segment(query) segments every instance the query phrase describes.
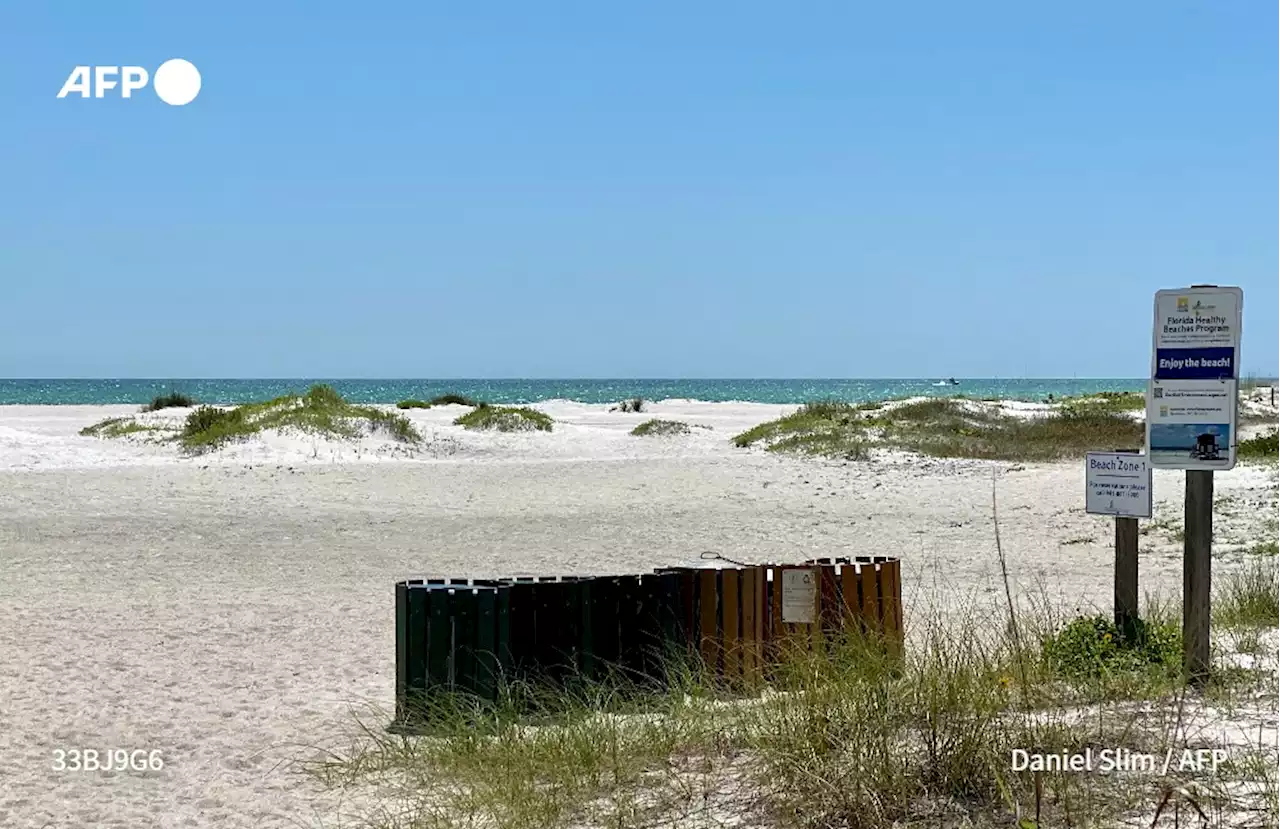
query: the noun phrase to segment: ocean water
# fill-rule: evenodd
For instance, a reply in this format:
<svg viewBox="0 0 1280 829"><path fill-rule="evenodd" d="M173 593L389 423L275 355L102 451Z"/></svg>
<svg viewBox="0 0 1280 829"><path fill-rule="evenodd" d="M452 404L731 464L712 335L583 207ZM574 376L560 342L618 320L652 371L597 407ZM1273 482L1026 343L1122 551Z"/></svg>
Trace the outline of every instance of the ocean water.
<svg viewBox="0 0 1280 829"><path fill-rule="evenodd" d="M219 404L252 402L300 392L317 383L330 383L350 402L393 403L406 398L428 399L451 392L495 403L528 403L554 399L564 399L590 403L607 403L629 398L786 403L831 399L857 402L912 396L957 396L1039 401L1051 394L1056 397L1111 391L1144 391L1146 379L959 379L958 385L945 385L938 379L573 379L549 380L529 379L475 380L286 378L280 379L0 379L0 404L141 404L169 391L181 392L201 402Z"/></svg>

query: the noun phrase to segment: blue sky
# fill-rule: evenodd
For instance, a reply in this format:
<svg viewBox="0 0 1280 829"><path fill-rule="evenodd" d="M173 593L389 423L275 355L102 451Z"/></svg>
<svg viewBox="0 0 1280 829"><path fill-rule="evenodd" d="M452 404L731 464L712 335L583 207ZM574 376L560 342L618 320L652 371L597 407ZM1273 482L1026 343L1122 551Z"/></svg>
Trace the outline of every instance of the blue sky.
<svg viewBox="0 0 1280 829"><path fill-rule="evenodd" d="M0 376L703 377L1144 377L1149 367L1153 291L1195 283L1236 284L1245 288L1243 371L1277 374L1277 9L1275 3L1109 3L428 3L10 4L0 15L0 275ZM201 95L186 107L167 107L147 89L128 100L54 97L76 64L139 64L151 71L169 57L190 59L204 75Z"/></svg>

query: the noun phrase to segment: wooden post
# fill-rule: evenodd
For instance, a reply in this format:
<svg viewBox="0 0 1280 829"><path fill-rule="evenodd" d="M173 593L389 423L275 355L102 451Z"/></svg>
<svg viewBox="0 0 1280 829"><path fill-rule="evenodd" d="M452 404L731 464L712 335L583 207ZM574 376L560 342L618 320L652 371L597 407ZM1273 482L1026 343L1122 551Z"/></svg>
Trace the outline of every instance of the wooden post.
<svg viewBox="0 0 1280 829"><path fill-rule="evenodd" d="M1198 683L1207 678L1210 667L1210 618L1213 470L1187 470L1186 475L1184 518L1185 531L1184 546L1183 634L1185 673L1191 682Z"/></svg>
<svg viewBox="0 0 1280 829"><path fill-rule="evenodd" d="M1138 524L1136 518L1117 516L1115 521L1114 624L1128 642L1134 642L1137 637L1137 624L1139 616L1138 599ZM1140 450L1132 449L1118 449L1114 451L1135 454Z"/></svg>
<svg viewBox="0 0 1280 829"><path fill-rule="evenodd" d="M1138 602L1138 547L1139 531L1137 519L1130 517L1116 517L1115 522L1115 567L1114 608L1115 624L1127 641L1132 642L1137 638Z"/></svg>

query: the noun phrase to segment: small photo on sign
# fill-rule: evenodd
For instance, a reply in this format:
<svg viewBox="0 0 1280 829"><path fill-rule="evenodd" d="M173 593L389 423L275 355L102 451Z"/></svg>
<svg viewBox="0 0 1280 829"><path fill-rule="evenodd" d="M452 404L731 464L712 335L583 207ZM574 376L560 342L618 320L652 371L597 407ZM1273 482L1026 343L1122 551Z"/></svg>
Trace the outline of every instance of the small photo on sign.
<svg viewBox="0 0 1280 829"><path fill-rule="evenodd" d="M1221 461L1225 465L1229 459L1231 428L1229 423L1208 424L1153 424L1150 431L1150 453L1159 460L1184 458L1207 462Z"/></svg>

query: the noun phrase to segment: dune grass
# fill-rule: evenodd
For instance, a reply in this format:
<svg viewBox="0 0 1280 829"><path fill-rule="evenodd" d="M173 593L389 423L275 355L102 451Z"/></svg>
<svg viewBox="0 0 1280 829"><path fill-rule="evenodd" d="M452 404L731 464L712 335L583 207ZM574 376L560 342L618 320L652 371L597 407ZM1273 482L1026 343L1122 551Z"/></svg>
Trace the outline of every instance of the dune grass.
<svg viewBox="0 0 1280 829"><path fill-rule="evenodd" d="M172 431L161 426L143 423L127 417L114 417L105 419L80 430L79 434L86 437L117 438L140 433L156 433Z"/></svg>
<svg viewBox="0 0 1280 829"><path fill-rule="evenodd" d="M1241 460L1255 462L1275 462L1280 459L1280 433L1276 429L1257 436L1240 441L1237 447L1237 457Z"/></svg>
<svg viewBox="0 0 1280 829"><path fill-rule="evenodd" d="M1214 624L1229 628L1250 627L1274 627L1280 625L1280 582L1274 560L1266 556L1248 558L1241 569L1228 571L1221 575L1215 575L1215 595L1212 606Z"/></svg>
<svg viewBox="0 0 1280 829"><path fill-rule="evenodd" d="M155 396L149 404L142 407L141 412L152 412L161 410L167 408L189 408L196 405L196 401L192 398L180 393L175 392L171 392L164 395Z"/></svg>
<svg viewBox="0 0 1280 829"><path fill-rule="evenodd" d="M417 399L408 399L399 401L396 405L400 409L428 409L436 406L449 405L459 405L472 407L488 405L460 394L448 393L436 397L428 401Z"/></svg>
<svg viewBox="0 0 1280 829"><path fill-rule="evenodd" d="M491 430L503 432L532 431L552 431L553 421L550 416L528 407L507 407L486 405L482 404L454 420L454 424L475 430Z"/></svg>
<svg viewBox="0 0 1280 829"><path fill-rule="evenodd" d="M641 413L644 409L646 402L643 398L638 397L622 401L612 408L611 411L619 411L625 413Z"/></svg>
<svg viewBox="0 0 1280 829"><path fill-rule="evenodd" d="M319 436L344 439L354 439L368 432L380 432L400 442L417 443L422 437L409 421L400 415L369 406L355 405L346 401L329 385L315 385L303 395L287 395L263 402L246 404L228 409L203 406L190 413L179 436L180 444L189 452L200 453L269 429L295 430Z"/></svg>
<svg viewBox="0 0 1280 829"><path fill-rule="evenodd" d="M743 698L692 658L674 671L671 686L640 697L615 686L577 684L570 690L546 690L546 709L512 708L478 709L461 700L439 706L442 718L429 738L385 734L382 711L361 719L354 735L305 767L323 785L352 792L376 786L375 806L364 825L379 827L645 827L695 825L766 825L791 829L894 829L943 825L1018 825L1017 816L1036 816L1040 826L1114 825L1138 809L1150 817L1168 787L1186 783L1187 774L1131 776L1048 771L1038 775L1010 770L1012 749L1055 752L1122 746L1136 752L1163 753L1175 713L1133 720L1133 704L1174 713L1180 704L1176 630L1133 646L1117 641L1108 621L1090 617L1047 624L1042 617L1021 628L976 609L963 615L922 612L912 622L911 645L899 659L857 633L832 640L822 651L784 650L767 694ZM1259 802L1274 794L1275 782L1256 774ZM1203 785L1225 787L1240 782L1220 772L1221 779L1196 779ZM1249 682L1268 682L1263 669L1258 675L1225 687L1242 692Z"/></svg>
<svg viewBox="0 0 1280 829"><path fill-rule="evenodd" d="M931 456L1021 461L1046 461L1079 456L1088 451L1142 446L1144 438L1142 425L1125 414L1109 410L1106 406L1067 406L1041 417L1019 418L980 405L949 398L935 398L872 410L837 401L810 402L791 415L756 426L732 439L740 447L763 443L769 451L785 451L856 459L864 456L870 446L892 447Z"/></svg>
<svg viewBox="0 0 1280 829"><path fill-rule="evenodd" d="M688 424L681 421L665 420L656 418L644 422L635 427L630 433L635 436L668 436L685 435L691 433L691 428Z"/></svg>
<svg viewBox="0 0 1280 829"><path fill-rule="evenodd" d="M1145 394L1141 392L1115 392L1106 391L1088 395L1075 396L1063 398L1057 401L1059 410L1071 410L1081 413L1104 413L1119 414L1144 411L1146 404Z"/></svg>
<svg viewBox="0 0 1280 829"><path fill-rule="evenodd" d="M867 431L871 416L852 404L838 401L817 401L803 404L798 411L779 419L760 424L734 437L732 441L737 447L747 447L761 442L768 451L823 455L859 459L864 456L868 440Z"/></svg>

